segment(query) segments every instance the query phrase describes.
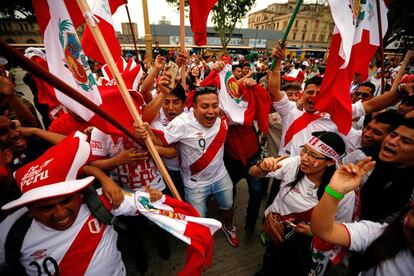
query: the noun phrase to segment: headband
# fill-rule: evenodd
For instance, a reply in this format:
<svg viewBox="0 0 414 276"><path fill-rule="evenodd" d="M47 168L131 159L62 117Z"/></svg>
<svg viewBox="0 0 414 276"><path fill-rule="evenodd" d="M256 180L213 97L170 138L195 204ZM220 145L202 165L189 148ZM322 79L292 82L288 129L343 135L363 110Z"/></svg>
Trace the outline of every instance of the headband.
<svg viewBox="0 0 414 276"><path fill-rule="evenodd" d="M322 141L318 138L312 135L308 143L309 146L318 152L329 158L339 161L340 157L340 155L331 147Z"/></svg>

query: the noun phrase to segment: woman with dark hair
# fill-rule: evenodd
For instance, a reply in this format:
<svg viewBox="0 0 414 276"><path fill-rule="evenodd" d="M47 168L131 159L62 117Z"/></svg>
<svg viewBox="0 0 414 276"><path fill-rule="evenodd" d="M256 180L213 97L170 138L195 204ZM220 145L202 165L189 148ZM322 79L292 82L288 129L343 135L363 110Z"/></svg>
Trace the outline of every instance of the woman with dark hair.
<svg viewBox="0 0 414 276"><path fill-rule="evenodd" d="M191 91L200 86L201 79L200 77L201 73L200 68L195 65L194 64L188 72L187 81L186 80L189 90Z"/></svg>
<svg viewBox="0 0 414 276"><path fill-rule="evenodd" d="M336 171L329 184L330 189L334 191L336 196L326 192L312 213L311 228L314 234L328 242L342 246L347 247L351 250L359 252L364 252L351 264L354 264L350 267L351 275L375 275L380 276L393 275L414 275L414 201L402 211L398 217L389 224L384 224L363 220L358 222L341 224L334 222L334 218L337 207L342 202L341 198L359 186L362 178L366 173L374 167L375 163L370 158L366 158L355 165L351 163L343 166Z"/></svg>
<svg viewBox="0 0 414 276"><path fill-rule="evenodd" d="M313 133L309 142L301 147L300 156L286 158L282 157L276 158L270 157L259 161L251 167L249 173L254 176L274 177L281 180L280 190L273 202L265 211L266 220L265 231L271 239L266 242L266 250L263 260L263 267L258 275L307 275L312 266L311 248L312 236L309 225L313 208L318 203L336 168L336 164L340 157L345 151L345 144L339 135L332 132L322 131ZM355 196L351 193L344 198L336 215L336 220L350 222L352 219Z"/></svg>

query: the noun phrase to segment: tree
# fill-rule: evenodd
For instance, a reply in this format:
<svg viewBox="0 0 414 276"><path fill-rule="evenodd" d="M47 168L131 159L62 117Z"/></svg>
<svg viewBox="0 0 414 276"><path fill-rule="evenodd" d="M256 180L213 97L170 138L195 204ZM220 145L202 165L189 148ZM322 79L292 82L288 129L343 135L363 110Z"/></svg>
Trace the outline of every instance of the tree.
<svg viewBox="0 0 414 276"><path fill-rule="evenodd" d="M240 23L241 21L246 15L250 10L256 1L257 0L218 0L218 3L212 8L213 14L212 19L215 25L215 29L219 35L223 49L223 51L226 51L228 43L229 43L237 23ZM169 4L175 7L179 8L179 0L166 0ZM188 2L189 1L185 0L185 6L188 6Z"/></svg>

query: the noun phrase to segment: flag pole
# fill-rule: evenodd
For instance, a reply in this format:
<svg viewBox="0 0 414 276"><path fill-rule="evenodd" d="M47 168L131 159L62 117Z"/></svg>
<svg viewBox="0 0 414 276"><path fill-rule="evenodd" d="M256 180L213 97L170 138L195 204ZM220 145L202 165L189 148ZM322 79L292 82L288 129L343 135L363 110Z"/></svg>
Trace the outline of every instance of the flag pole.
<svg viewBox="0 0 414 276"><path fill-rule="evenodd" d="M101 52L115 81L116 81L118 88L135 122L141 127L143 123L142 120L136 107L133 102L132 98L128 91L123 79L118 69L107 45L97 24L95 24L95 20L90 10L88 5L85 0L77 0L78 5L84 16L88 25ZM162 175L166 183L174 197L181 200L181 198L158 153L150 137L146 138L145 143L151 155Z"/></svg>
<svg viewBox="0 0 414 276"><path fill-rule="evenodd" d="M137 46L134 32L132 22L130 16L128 5L128 1L126 0L124 0L125 6L125 7L127 14L131 31L134 47L136 54L138 60L141 60L139 52ZM138 33L137 34L138 36Z"/></svg>
<svg viewBox="0 0 414 276"><path fill-rule="evenodd" d="M378 24L378 28L380 48L380 52L381 68L381 87L380 94L383 94L385 89L384 90L385 84L384 76L385 74L384 55L384 48L382 34L382 27L381 16L380 1L378 0L376 0L377 18Z"/></svg>
<svg viewBox="0 0 414 276"><path fill-rule="evenodd" d="M0 39L0 52L5 56L9 57L24 69L34 75L40 78L50 85L54 87L60 91L67 96L71 98L89 109L107 121L126 135L137 143L139 140L136 135L135 135L128 130L114 118L103 110L93 102L89 99L70 86L30 59L26 57L21 53Z"/></svg>
<svg viewBox="0 0 414 276"><path fill-rule="evenodd" d="M149 21L148 9L147 0L142 0L143 16L144 21L145 35L146 53L147 59L146 63L148 69L151 67L153 58L152 53L152 39Z"/></svg>
<svg viewBox="0 0 414 276"><path fill-rule="evenodd" d="M291 28L298 12L303 1L304 0L298 0L296 4L295 8L289 21L286 29L283 35L283 37L281 43L281 47L283 48L286 41ZM277 59L277 57L276 57L274 58L273 58L271 66L270 65L270 70L273 70L276 65Z"/></svg>
<svg viewBox="0 0 414 276"><path fill-rule="evenodd" d="M410 60L410 59L414 57L414 51L412 50L408 50L404 57L403 62L397 75L394 81L390 90L391 91L392 91L396 90L399 84L399 82L404 74L407 66Z"/></svg>
<svg viewBox="0 0 414 276"><path fill-rule="evenodd" d="M184 52L185 50L185 33L184 6L184 0L180 0L180 48L181 52ZM182 64L184 65L181 65L181 82L184 89L186 90L186 64Z"/></svg>

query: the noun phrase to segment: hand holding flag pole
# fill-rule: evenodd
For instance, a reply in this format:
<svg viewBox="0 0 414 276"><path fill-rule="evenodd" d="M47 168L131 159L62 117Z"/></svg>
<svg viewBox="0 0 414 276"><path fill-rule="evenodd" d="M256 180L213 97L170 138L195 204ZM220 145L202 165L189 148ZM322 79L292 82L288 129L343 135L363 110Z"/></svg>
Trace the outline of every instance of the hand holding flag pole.
<svg viewBox="0 0 414 276"><path fill-rule="evenodd" d="M128 91L123 79L118 69L107 45L98 26L97 25L88 5L85 0L77 0L78 5L84 16L88 25L101 52L110 70L112 75L116 82L122 96L135 122L140 126L142 126L142 120L137 109L134 104L131 96ZM150 153L174 197L181 200L181 198L161 159L150 137L149 137L144 141Z"/></svg>
<svg viewBox="0 0 414 276"><path fill-rule="evenodd" d="M286 41L288 35L295 19L298 12L303 1L304 0L298 0L296 4L295 8L289 21L286 29L283 36L281 43L281 47L284 48L284 45ZM273 70L275 66L277 61L277 57L275 57L274 59L273 57L272 63L270 67L270 70Z"/></svg>

